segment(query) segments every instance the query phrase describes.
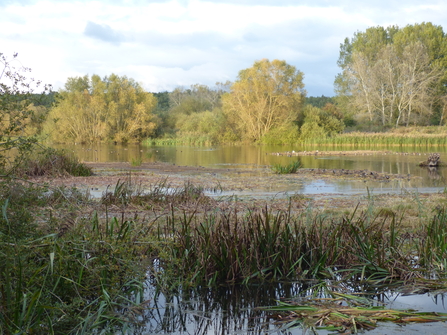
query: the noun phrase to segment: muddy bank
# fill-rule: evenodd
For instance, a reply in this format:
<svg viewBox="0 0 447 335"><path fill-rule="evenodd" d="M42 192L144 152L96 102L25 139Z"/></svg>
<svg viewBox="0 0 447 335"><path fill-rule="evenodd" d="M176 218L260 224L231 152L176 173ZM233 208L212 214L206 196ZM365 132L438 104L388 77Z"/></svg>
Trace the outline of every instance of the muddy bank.
<svg viewBox="0 0 447 335"><path fill-rule="evenodd" d="M217 190L226 194L238 194L247 198L255 194L263 194L264 198L273 197L277 194L287 192L292 194L314 181L324 181L331 182L340 180L363 181L372 181L386 184L394 180L402 180L409 181L421 177L381 173L365 170L325 169L299 169L297 173L280 175L273 173L269 167L260 167L256 169L218 169L190 166L181 166L164 163L145 163L140 166L132 166L127 163L86 163L93 169L94 175L89 177L39 178L35 181L50 183L49 185L73 187L83 190L87 190L98 195L102 192L113 191L118 182L129 181L141 189L148 190L157 185L164 184L172 188L178 188L184 186L187 182L201 187L210 192ZM341 195L325 194L323 189L317 197L321 198L339 197ZM306 198L305 192L299 192L304 194L300 198ZM316 197L315 193L311 196Z"/></svg>
<svg viewBox="0 0 447 335"><path fill-rule="evenodd" d="M321 179L322 178L331 180L336 179L342 179L365 180L372 180L381 181L385 182L398 179L403 180L409 180L421 177L416 177L409 174L397 174L379 173L374 171L366 170L357 170L335 169L302 169L296 174L301 175L306 175L311 178L313 177Z"/></svg>
<svg viewBox="0 0 447 335"><path fill-rule="evenodd" d="M308 194L304 192L303 185L313 181L355 180L372 181L383 183L389 183L393 180L403 179L408 180L419 178L409 175L400 175L384 174L366 170L322 169L301 169L295 174L278 175L271 172L268 167L261 167L255 170L243 169L216 169L200 167L184 166L162 163L146 163L136 167L126 163L87 163L93 169L94 175L89 177L43 178L37 178L33 180L40 183L45 182L53 186L59 186L74 187L99 197L108 191L113 192L118 182L129 181L136 189L148 191L159 185L170 188L180 188L189 183L202 188L207 192L218 191L225 191L224 195L213 198L215 208L224 208L229 206L254 209L264 208L268 204L269 209L297 212L306 211L311 208L332 213L350 213L354 211L362 212L373 204L377 208L386 208L391 213L395 213L394 208L404 209L410 218L406 224L411 225L418 223L421 215L421 208L431 213L437 206L441 206L446 200L446 193L419 193L403 192L392 194L377 194L372 196L365 191L357 194L346 194L320 193ZM138 208L130 206L125 209L120 207L110 208L110 212L135 214L144 215L148 214ZM288 197L280 196L278 189L291 190ZM264 197L254 196L264 193Z"/></svg>

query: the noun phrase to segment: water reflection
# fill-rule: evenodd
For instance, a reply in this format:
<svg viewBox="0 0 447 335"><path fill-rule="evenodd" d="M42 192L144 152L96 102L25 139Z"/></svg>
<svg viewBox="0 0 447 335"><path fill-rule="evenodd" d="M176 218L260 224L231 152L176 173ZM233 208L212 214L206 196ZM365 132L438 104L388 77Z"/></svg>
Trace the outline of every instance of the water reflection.
<svg viewBox="0 0 447 335"><path fill-rule="evenodd" d="M145 297L150 302L142 319L142 326L133 333L142 334L173 334L177 335L233 334L285 334L289 335L303 334L303 328L285 329L284 325L276 324L271 317L271 313L255 308L257 307L277 305L277 301L283 299L300 301L305 298L327 298L325 287L342 292L361 292L363 296L374 300L374 305L383 306L394 309L415 309L422 312L447 312L445 304L445 294L406 295L393 291L380 292L373 289L370 294L365 294L369 288L360 285L349 287L332 286L331 282L320 283L305 281L304 282L284 283L243 286L231 286L214 289L205 288L187 291L176 294L166 295L157 291L150 284ZM385 328L387 334L411 333L412 330L422 331L427 329L427 325L423 324L403 326L390 323L383 323L375 330L370 332L376 334L383 334ZM428 328L435 333L442 333L447 329L445 323L429 324ZM327 334L327 331L319 331L318 334Z"/></svg>
<svg viewBox="0 0 447 335"><path fill-rule="evenodd" d="M427 153L436 151L441 153L441 161L447 161L447 147L431 149L427 148L397 147L388 148L372 148L378 150L388 149L398 154L378 154L347 156L338 155L330 156L304 156L300 157L304 168L359 170L368 170L382 173L406 175L416 177L409 180L401 180L396 184L370 181L364 182L335 180L322 182L314 186L310 185L304 189L305 193L314 194L318 188L328 193L365 192L366 187L385 192L398 192L403 190L440 192L446 186L447 176L447 168L422 168L417 165L427 158ZM273 164L288 164L298 158L292 157L271 155L271 153L289 151L297 149L291 146L260 146L246 145L240 146L200 147L176 146L153 146L100 144L88 146L74 145L63 145L65 149L72 152L83 161L90 162L133 162L131 161L152 162L157 161L186 166L202 166L206 167L230 169L242 167L252 169L256 171L263 171ZM289 192L294 190L282 188L282 189L263 190L269 192ZM341 148L331 147L330 149L338 151L342 150L347 151L346 147ZM328 150L320 146L319 150ZM372 149L366 147L360 149ZM414 154L417 150L418 154Z"/></svg>
<svg viewBox="0 0 447 335"><path fill-rule="evenodd" d="M270 318L270 313L256 309L255 307L275 305L275 301L283 297L297 296L302 289L302 285L290 283L280 285L240 286L221 287L217 289L205 289L191 290L175 295L166 295L149 290L148 294L151 304L148 308L148 316L145 331L149 334L258 334L274 333L283 334L292 334L286 330L281 330L281 326L275 325Z"/></svg>

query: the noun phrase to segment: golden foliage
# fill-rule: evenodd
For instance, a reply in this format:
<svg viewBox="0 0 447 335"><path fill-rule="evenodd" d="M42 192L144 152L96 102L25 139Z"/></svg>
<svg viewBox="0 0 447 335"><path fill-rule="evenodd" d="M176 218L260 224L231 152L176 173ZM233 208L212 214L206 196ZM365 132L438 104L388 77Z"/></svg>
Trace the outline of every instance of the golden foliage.
<svg viewBox="0 0 447 335"><path fill-rule="evenodd" d="M281 60L275 60L271 61L265 59L255 62L252 67L239 72L238 79L232 85L229 92L222 97L224 109L229 121L232 122L242 138L253 140L259 140L272 129L292 122L296 120L301 110L302 103L305 95L303 80L303 73L299 71L294 67Z"/></svg>
<svg viewBox="0 0 447 335"><path fill-rule="evenodd" d="M45 130L53 141L60 142L95 142L99 141L138 142L152 134L156 126L155 118L152 113L156 106L156 98L150 93L145 92L140 85L125 77L112 75L101 80L98 76L93 76L90 80L86 77L82 78L69 78L65 90L60 91L57 106L50 111Z"/></svg>

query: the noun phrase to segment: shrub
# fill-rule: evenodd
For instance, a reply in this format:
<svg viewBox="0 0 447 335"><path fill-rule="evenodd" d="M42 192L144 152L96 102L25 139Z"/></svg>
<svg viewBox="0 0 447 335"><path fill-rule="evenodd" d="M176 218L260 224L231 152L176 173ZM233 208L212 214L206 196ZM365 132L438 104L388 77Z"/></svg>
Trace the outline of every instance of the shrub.
<svg viewBox="0 0 447 335"><path fill-rule="evenodd" d="M83 176L89 176L93 174L91 168L80 162L77 158L70 154L69 154L62 150L58 150L50 148L45 148L36 154L30 155L21 161L16 170L16 174L22 176L53 176L60 175Z"/></svg>

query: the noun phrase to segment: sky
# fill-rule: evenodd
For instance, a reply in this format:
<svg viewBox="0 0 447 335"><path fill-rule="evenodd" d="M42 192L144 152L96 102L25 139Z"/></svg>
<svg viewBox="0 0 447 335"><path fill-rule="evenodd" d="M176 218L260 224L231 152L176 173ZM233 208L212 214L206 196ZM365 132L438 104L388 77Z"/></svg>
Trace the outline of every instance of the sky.
<svg viewBox="0 0 447 335"><path fill-rule="evenodd" d="M32 69L31 76L53 86L56 91L63 88L67 78L95 74L103 77L113 73L135 79L149 92L171 91L179 86L188 87L195 84L202 84L213 88L217 82L235 81L239 71L251 67L255 61L267 58L284 60L304 73L304 84L308 96L334 96L333 81L340 70L337 64L341 44L347 37L351 39L356 31L365 31L368 27L397 25L403 27L409 24L428 22L442 26L447 33L447 0L377 0L373 1L351 0L332 1L326 0L169 0L112 0L108 1L26 0L18 1L0 0L0 52L9 57L16 53L21 64Z"/></svg>

